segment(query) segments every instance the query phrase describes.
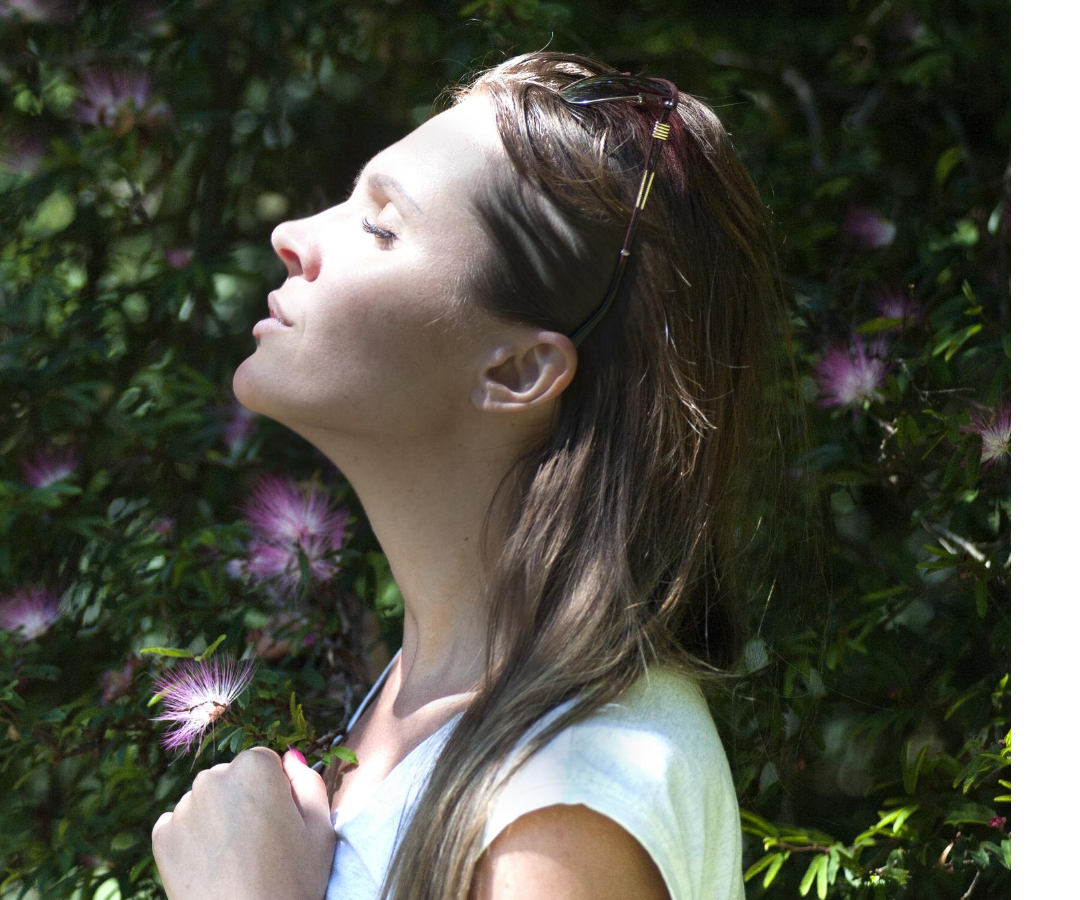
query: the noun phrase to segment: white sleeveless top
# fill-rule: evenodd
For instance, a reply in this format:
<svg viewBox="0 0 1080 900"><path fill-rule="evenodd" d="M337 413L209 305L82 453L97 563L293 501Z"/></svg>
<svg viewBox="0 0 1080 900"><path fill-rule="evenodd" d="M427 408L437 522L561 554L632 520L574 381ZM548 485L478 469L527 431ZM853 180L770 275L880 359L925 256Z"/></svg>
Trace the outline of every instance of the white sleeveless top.
<svg viewBox="0 0 1080 900"><path fill-rule="evenodd" d="M528 812L554 804L582 804L614 820L638 840L657 865L672 900L744 900L741 829L738 804L726 755L699 687L668 669L652 668L616 703L606 704L589 717L564 729L507 781L497 797L482 840L485 849L509 823ZM394 850L440 750L463 713L458 713L405 757L365 798L350 804L343 819L336 809L331 815L338 839L325 900L376 900ZM384 683L398 652L352 715L349 729ZM528 734L535 734L575 702L569 701L548 712Z"/></svg>

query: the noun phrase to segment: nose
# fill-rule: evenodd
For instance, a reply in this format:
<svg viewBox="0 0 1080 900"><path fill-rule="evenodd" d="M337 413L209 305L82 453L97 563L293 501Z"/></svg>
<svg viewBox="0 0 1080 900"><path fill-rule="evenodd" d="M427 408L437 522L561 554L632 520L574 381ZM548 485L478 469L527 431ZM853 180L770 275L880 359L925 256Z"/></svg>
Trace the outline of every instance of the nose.
<svg viewBox="0 0 1080 900"><path fill-rule="evenodd" d="M318 276L320 262L318 248L310 229L305 225L308 219L286 221L275 227L271 235L271 243L276 253L286 266L288 277L299 275L311 282Z"/></svg>

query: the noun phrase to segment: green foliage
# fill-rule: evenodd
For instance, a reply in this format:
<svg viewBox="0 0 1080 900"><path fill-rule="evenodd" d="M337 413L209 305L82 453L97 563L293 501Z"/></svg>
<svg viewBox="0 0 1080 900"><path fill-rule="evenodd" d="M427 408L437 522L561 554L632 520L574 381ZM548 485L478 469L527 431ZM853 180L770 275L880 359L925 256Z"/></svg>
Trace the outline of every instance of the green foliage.
<svg viewBox="0 0 1080 900"><path fill-rule="evenodd" d="M1010 378L1008 5L958 0L811 7L631 2L441 2L414 4L238 0L228 3L82 4L79 15L0 13L0 216L0 372L6 416L0 434L0 597L38 585L63 593L62 616L32 641L0 629L0 897L157 897L149 837L154 821L188 789L194 769L228 759L250 745L297 746L311 759L354 761L333 739L344 725L348 692L363 684L356 617L373 609L391 646L400 642L401 595L351 492L321 454L269 420L248 421L228 403L231 374L253 347L248 331L283 273L267 239L274 224L336 203L363 161L429 117L437 90L476 64L544 46L592 54L623 69L664 76L712 105L732 133L776 220L794 325L797 375L782 389L813 404L812 450L795 469L825 527L819 578L783 566L731 694L712 698L741 800L747 897L915 898L1006 895L1010 871L1010 511L1007 410ZM301 549L298 589L284 601L230 567L251 535L240 508L262 472L317 478L357 523L325 582ZM229 651L263 657L257 677L184 765L162 750L155 679L177 662ZM148 75L148 95L86 117L85 67L91 64ZM22 465L43 450L74 453L73 473L32 487ZM861 390L843 395L837 375L860 347L879 365ZM768 525L792 552L805 541L795 521Z"/></svg>

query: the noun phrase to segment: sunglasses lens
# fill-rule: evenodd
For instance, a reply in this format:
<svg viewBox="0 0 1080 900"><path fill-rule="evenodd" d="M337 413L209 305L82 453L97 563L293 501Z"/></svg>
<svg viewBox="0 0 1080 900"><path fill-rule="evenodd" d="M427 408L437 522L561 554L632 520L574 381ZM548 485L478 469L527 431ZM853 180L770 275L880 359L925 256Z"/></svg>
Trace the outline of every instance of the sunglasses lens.
<svg viewBox="0 0 1080 900"><path fill-rule="evenodd" d="M669 95L667 88L647 79L630 76L597 76L579 80L566 86L559 91L560 96L565 100L572 103L591 103L639 97L643 99L662 98Z"/></svg>

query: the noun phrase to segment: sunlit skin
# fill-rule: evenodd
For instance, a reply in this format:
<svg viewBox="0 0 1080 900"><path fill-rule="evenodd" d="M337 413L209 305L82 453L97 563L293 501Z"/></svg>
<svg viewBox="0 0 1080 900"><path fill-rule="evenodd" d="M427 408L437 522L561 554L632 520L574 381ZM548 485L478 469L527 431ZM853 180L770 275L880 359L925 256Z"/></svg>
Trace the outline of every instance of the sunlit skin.
<svg viewBox="0 0 1080 900"><path fill-rule="evenodd" d="M576 349L565 335L456 309L448 289L466 261L482 251L481 238L461 199L506 163L486 98L475 97L433 118L373 158L349 199L307 218L285 222L273 230L272 245L288 271L275 297L290 328L266 331L234 375L233 391L244 406L278 421L317 447L340 469L358 496L405 598L402 654L348 744L359 749L360 762L333 798L334 808L348 807L349 795L381 780L409 751L466 705L482 672L485 610L479 607L478 546L482 521L497 484L517 455L549 428L577 366ZM158 823L154 845L159 867L177 874L168 891L171 899L321 897L329 874L330 809L322 779L311 770L263 750L257 765L230 763L182 799L174 817ZM473 894L485 900L612 897L660 900L667 896L651 858L621 827L582 806L557 806L524 816L495 840L479 868ZM291 780L307 828L301 832L279 802ZM249 885L244 874L265 865L277 876ZM365 220L397 235L392 244L363 229ZM396 178L414 203L377 176ZM228 853L207 845L209 838L228 842ZM309 875L315 893L296 893ZM265 786L267 806L259 807L259 785Z"/></svg>

